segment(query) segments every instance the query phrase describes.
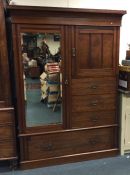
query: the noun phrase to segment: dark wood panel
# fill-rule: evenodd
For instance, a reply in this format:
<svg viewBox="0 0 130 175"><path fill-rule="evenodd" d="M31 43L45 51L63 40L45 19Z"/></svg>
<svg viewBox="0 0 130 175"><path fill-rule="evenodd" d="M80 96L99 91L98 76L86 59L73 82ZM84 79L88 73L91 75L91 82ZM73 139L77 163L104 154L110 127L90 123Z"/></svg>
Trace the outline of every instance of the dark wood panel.
<svg viewBox="0 0 130 175"><path fill-rule="evenodd" d="M89 60L90 54L90 46L89 41L90 43L90 38L89 34L87 35L80 35L78 41L79 39L78 46L80 52L77 53L77 57L81 59L77 60L79 61L78 66L83 69L88 68L90 67L89 63L90 65L90 58Z"/></svg>
<svg viewBox="0 0 130 175"><path fill-rule="evenodd" d="M72 113L72 128L78 128L93 127L98 126L109 125L116 124L117 123L117 119L116 112L114 111L97 111L95 112L80 112Z"/></svg>
<svg viewBox="0 0 130 175"><path fill-rule="evenodd" d="M94 78L78 79L72 79L72 83L71 87L72 95L76 95L74 96L80 95L97 94L114 93L116 92L116 87L117 89L116 82L116 78L114 77L110 77L106 78Z"/></svg>
<svg viewBox="0 0 130 175"><path fill-rule="evenodd" d="M113 52L114 44L113 46L114 42L114 39L112 34L103 34L103 65L101 65L105 68L109 68L113 67L113 61L116 61L114 60L113 59Z"/></svg>
<svg viewBox="0 0 130 175"><path fill-rule="evenodd" d="M14 109L12 108L4 108L0 109L0 124L5 124L6 126L6 123L13 123L14 121Z"/></svg>
<svg viewBox="0 0 130 175"><path fill-rule="evenodd" d="M14 127L11 125L0 125L0 140L9 139L13 139L14 137Z"/></svg>
<svg viewBox="0 0 130 175"><path fill-rule="evenodd" d="M39 136L31 136L28 140L28 150L29 160L36 159L47 158L52 157L56 157L65 155L69 155L73 154L89 152L98 150L109 149L115 148L117 145L115 138L116 130L117 129L113 128L109 127L111 128L104 128L89 130L76 131L72 132L67 132L54 134Z"/></svg>
<svg viewBox="0 0 130 175"><path fill-rule="evenodd" d="M5 101L0 101L0 108L4 108L5 106Z"/></svg>
<svg viewBox="0 0 130 175"><path fill-rule="evenodd" d="M95 27L83 26L79 26L77 27L76 28L76 56L73 62L74 62L74 65L76 65L76 69L75 76L81 76L85 77L85 76L89 77L94 76L102 76L102 75L106 76L110 76L114 75L115 67L116 66L118 66L115 63L116 54L114 49L114 38L115 32L114 34L115 28L103 27Z"/></svg>
<svg viewBox="0 0 130 175"><path fill-rule="evenodd" d="M5 21L6 15L5 11L4 6L6 3L5 1L1 0L0 1L0 160L11 160L16 159L16 142L15 131L14 124L15 126L14 117L14 111L12 102L11 91L11 76L9 68L9 63L8 52L7 43L8 41L6 35L7 34L6 30L6 26ZM11 36L11 32L9 32L10 37Z"/></svg>
<svg viewBox="0 0 130 175"><path fill-rule="evenodd" d="M2 85L2 74L0 74L0 101L3 99L2 88L3 90ZM2 61L1 54L1 47L0 50L0 69L2 69L1 62Z"/></svg>
<svg viewBox="0 0 130 175"><path fill-rule="evenodd" d="M101 68L102 62L102 35L100 34L91 34L91 45L90 47L91 57L89 58L91 62L91 67L89 68L96 69Z"/></svg>
<svg viewBox="0 0 130 175"><path fill-rule="evenodd" d="M0 142L0 158L16 157L14 156L16 156L16 152L14 151L16 151L15 142L10 140L11 141L6 141Z"/></svg>
<svg viewBox="0 0 130 175"><path fill-rule="evenodd" d="M6 35L5 18L3 2L4 1L0 0L0 65L1 75L0 80L2 83L1 87L2 89L1 88L2 94L2 101L6 102L5 103L5 106L7 106L11 104L10 86L9 71L8 57L7 42Z"/></svg>
<svg viewBox="0 0 130 175"><path fill-rule="evenodd" d="M72 112L82 112L89 111L108 110L112 110L116 108L116 94L106 94L104 95L95 95L79 96L72 96Z"/></svg>
<svg viewBox="0 0 130 175"><path fill-rule="evenodd" d="M86 9L62 8L57 8L51 7L53 8L42 7L38 8L38 7L31 7L22 6L24 7L16 6L8 6L8 10L9 10L13 18L12 19L12 23L16 23L33 24L31 23L40 24L49 24L76 25L86 25L95 26L93 25L100 26L120 26L121 23L120 20L122 16L122 15L126 13L126 11L122 11L98 10ZM48 17L49 15L50 19L48 21ZM35 17L37 16L38 18ZM115 14L116 12L116 16Z"/></svg>

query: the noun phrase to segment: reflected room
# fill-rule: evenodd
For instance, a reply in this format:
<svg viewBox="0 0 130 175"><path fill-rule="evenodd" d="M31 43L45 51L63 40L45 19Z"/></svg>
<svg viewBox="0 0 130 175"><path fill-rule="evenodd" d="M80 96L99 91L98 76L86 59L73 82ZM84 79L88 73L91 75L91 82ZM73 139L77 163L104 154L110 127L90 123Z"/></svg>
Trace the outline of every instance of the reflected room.
<svg viewBox="0 0 130 175"><path fill-rule="evenodd" d="M62 122L62 73L61 68L62 64L61 53L61 45L60 41L61 37L59 33L21 33L21 41L22 55L23 69L24 93L25 105L25 109L26 127L33 127L46 125L61 124Z"/></svg>

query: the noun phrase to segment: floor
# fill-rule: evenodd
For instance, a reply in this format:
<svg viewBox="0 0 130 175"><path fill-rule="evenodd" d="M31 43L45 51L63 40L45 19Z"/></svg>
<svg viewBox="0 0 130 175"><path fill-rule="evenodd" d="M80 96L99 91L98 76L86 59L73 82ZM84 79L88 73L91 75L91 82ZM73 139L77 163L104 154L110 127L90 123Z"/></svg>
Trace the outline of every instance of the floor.
<svg viewBox="0 0 130 175"><path fill-rule="evenodd" d="M21 170L10 171L6 168L0 168L0 175L130 175L130 155L126 155L124 156L119 156L111 158L108 158L96 160L87 161L75 163L66 164L62 165L46 167L44 168L40 168L29 170L19 171Z"/></svg>
<svg viewBox="0 0 130 175"><path fill-rule="evenodd" d="M34 79L28 78L26 83L27 85L26 96L27 100L26 105L26 123L27 127L38 126L52 124L57 124L62 123L62 116L61 107L59 106L57 106L54 112L52 107L48 107L46 103L42 101L41 102L41 97L40 80L38 79Z"/></svg>

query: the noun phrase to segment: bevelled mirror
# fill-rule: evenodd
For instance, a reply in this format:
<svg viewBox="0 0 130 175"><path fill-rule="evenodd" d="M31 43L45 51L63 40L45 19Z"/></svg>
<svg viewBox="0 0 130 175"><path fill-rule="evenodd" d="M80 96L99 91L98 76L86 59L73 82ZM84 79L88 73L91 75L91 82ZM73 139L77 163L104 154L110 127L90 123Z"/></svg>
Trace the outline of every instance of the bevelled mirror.
<svg viewBox="0 0 130 175"><path fill-rule="evenodd" d="M21 49L23 68L24 95L25 109L25 115L26 127L47 126L47 125L60 124L62 123L62 73L61 66L62 68L61 47L61 37L60 33L52 33L48 32L38 33L34 33L28 32L26 33L22 32L21 35Z"/></svg>

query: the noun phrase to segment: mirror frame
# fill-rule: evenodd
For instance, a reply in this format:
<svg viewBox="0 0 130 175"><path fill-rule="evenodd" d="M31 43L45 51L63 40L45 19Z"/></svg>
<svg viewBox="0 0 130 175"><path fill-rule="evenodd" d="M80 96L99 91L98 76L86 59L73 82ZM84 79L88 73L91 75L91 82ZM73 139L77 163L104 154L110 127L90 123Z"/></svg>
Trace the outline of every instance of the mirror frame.
<svg viewBox="0 0 130 175"><path fill-rule="evenodd" d="M13 35L14 54L15 72L16 89L17 103L17 114L19 123L19 127L20 133L24 133L24 132L28 133L37 132L43 132L59 130L66 128L66 120L67 120L65 115L66 107L65 103L66 101L66 94L64 82L65 76L65 58L64 45L65 38L64 40L65 33L64 35L64 30L63 26L51 25L38 25L40 26L34 25L23 25L18 24L13 30L15 34L16 35ZM60 124L54 124L44 125L29 127L26 126L25 111L24 89L23 72L23 67L21 49L22 51L21 42L21 33L59 33L61 36L61 47L62 67L62 104L63 108L62 113L62 123Z"/></svg>

